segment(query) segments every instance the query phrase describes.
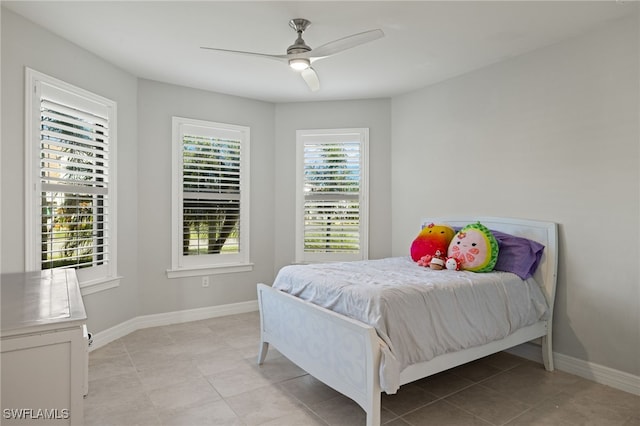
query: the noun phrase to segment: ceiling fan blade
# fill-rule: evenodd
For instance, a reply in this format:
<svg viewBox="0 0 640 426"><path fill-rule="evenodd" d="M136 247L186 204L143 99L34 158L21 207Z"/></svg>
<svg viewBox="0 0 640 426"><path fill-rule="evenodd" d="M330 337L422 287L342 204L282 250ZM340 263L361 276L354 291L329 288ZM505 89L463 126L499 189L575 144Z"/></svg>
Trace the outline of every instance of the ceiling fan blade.
<svg viewBox="0 0 640 426"><path fill-rule="evenodd" d="M325 44L314 49L305 56L310 58L317 59L329 56L357 46L380 38L384 37L384 32L378 28L374 30L371 30L345 37Z"/></svg>
<svg viewBox="0 0 640 426"><path fill-rule="evenodd" d="M309 67L302 71L301 70L301 75L310 89L310 90L314 92L319 90L320 86L319 80L317 74L313 68Z"/></svg>
<svg viewBox="0 0 640 426"><path fill-rule="evenodd" d="M216 51L228 53L239 54L245 55L262 57L279 61L287 61L291 55L279 55L265 54L253 52L241 51L225 49L216 48L208 47L201 47L201 49L211 50Z"/></svg>

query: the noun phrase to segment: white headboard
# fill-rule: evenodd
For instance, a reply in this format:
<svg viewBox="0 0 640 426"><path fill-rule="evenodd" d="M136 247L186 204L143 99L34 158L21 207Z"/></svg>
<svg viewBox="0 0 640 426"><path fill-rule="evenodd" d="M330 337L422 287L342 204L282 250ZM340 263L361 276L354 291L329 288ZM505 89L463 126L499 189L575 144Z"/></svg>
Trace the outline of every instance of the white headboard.
<svg viewBox="0 0 640 426"><path fill-rule="evenodd" d="M538 242L545 246L541 261L533 278L543 287L551 312L553 312L557 278L558 247L557 224L553 222L509 218L491 217L435 217L423 219L421 225L423 227L431 223L442 224L447 224L453 227L462 227L471 223L481 222L487 228L507 233L515 236L527 238Z"/></svg>

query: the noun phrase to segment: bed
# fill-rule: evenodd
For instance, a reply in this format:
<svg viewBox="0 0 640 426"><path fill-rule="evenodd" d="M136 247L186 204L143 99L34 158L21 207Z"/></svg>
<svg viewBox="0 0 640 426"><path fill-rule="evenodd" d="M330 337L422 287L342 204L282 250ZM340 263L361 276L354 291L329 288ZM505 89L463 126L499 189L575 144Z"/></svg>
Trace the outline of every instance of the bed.
<svg viewBox="0 0 640 426"><path fill-rule="evenodd" d="M492 230L538 242L545 247L532 279L523 280L508 272L477 274L467 272L418 270L411 260L403 257L337 264L284 267L274 282L280 289L262 284L257 285L261 325L261 338L258 363L263 364L270 345L311 375L355 401L366 413L368 426L380 425L381 392L393 393L399 386L532 340L540 339L543 361L546 369L552 372L552 317L557 275L557 225L551 222L491 217L424 218L423 223L445 223L458 228L478 221ZM519 313L513 303L506 307L507 319L485 319L469 317L460 331L466 338L449 340L450 330L437 328L450 325L448 321L431 321L433 337L417 340L409 333L395 331L399 329L386 315L407 311L411 317L399 318L400 322L426 324L428 317L438 316L434 306L442 301L436 291L420 296L418 277L423 276L431 280L435 274L460 277L460 282L469 280L475 298L469 298L450 289L457 284L446 283L433 285L455 295L456 303L463 298L476 305L488 305L490 312L503 302L490 304L496 290L522 287L524 294L531 299L533 306ZM376 276L373 286L383 288L386 294L407 293L409 298L395 302L382 298L382 307L399 302L387 309L372 304L364 296L345 292L339 276L366 281ZM496 322L497 329L489 327L482 341L463 327L473 328L480 322ZM432 304L422 313L408 308L409 300L423 299ZM355 312L345 312L346 305L355 307ZM497 282L482 284L492 276ZM481 294L483 286L487 288L487 297ZM433 343L445 340L448 346ZM375 292L371 299L380 298Z"/></svg>

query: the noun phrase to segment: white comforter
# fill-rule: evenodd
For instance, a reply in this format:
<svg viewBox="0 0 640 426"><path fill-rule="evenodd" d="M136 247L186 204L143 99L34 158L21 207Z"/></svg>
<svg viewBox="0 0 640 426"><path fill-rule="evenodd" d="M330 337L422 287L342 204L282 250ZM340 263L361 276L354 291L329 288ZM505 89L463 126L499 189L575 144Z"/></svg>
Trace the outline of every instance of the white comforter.
<svg viewBox="0 0 640 426"><path fill-rule="evenodd" d="M385 259L353 262L285 266L281 269L276 278L273 287L323 307L373 326L384 343L381 370L381 387L388 393L395 393L399 386L400 372L409 365L431 359L439 355L479 345L503 338L520 328L544 319L547 313L547 304L538 284L532 279L524 281L514 274L505 272L477 273L464 271L434 270L419 266L408 257L394 257Z"/></svg>

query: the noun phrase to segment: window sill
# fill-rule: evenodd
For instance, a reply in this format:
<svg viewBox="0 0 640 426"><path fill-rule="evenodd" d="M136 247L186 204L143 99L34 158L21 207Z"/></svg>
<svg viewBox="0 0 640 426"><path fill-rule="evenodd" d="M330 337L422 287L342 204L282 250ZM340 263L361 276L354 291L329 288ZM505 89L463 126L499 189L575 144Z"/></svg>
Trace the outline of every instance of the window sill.
<svg viewBox="0 0 640 426"><path fill-rule="evenodd" d="M237 264L213 266L201 267L197 268L193 267L173 268L166 271L167 276L169 279L186 277L201 276L230 273L247 272L252 271L254 264L252 263L244 263L242 264Z"/></svg>
<svg viewBox="0 0 640 426"><path fill-rule="evenodd" d="M117 277L106 278L83 282L79 284L82 296L88 295L114 288L119 286L122 276L115 276Z"/></svg>

